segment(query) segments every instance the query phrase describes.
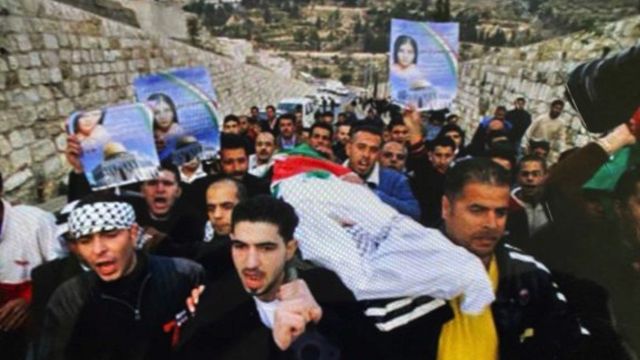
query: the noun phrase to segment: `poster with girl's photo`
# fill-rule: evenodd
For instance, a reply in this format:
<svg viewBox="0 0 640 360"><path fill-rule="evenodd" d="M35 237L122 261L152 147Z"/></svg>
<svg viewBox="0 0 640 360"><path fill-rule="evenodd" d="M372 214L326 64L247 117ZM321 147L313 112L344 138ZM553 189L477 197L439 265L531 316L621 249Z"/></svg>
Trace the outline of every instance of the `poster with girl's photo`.
<svg viewBox="0 0 640 360"><path fill-rule="evenodd" d="M422 110L435 110L449 107L455 97L457 88L459 28L458 23L438 23L420 22L392 19L390 42L389 69L389 83L393 101L402 105L412 105Z"/></svg>
<svg viewBox="0 0 640 360"><path fill-rule="evenodd" d="M160 161L155 150L152 130L153 122L153 115L148 107L143 104L131 104L86 111L76 111L67 120L66 127L68 133L76 136L82 148L82 153L80 159L86 177L93 190L115 187L155 178Z"/></svg>
<svg viewBox="0 0 640 360"><path fill-rule="evenodd" d="M180 165L196 158L203 160L213 158L219 150L219 119L217 98L207 69L203 67L190 68L178 69L141 76L135 79L134 86L137 100L146 104L152 109L154 118L153 131L156 147L160 160L171 159L175 165Z"/></svg>

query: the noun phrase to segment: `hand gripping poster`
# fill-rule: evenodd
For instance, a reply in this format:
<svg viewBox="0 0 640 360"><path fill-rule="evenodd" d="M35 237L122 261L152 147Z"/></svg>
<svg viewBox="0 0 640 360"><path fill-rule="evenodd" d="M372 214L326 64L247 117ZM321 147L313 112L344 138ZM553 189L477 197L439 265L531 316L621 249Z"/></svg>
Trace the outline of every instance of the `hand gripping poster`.
<svg viewBox="0 0 640 360"><path fill-rule="evenodd" d="M440 23L420 22L392 19L391 27L389 65L389 78L392 100L398 104L406 106L411 104L422 110L435 110L449 107L456 95L457 86L459 31L458 23Z"/></svg>
<svg viewBox="0 0 640 360"><path fill-rule="evenodd" d="M137 101L145 103L152 109L154 118L153 131L156 146L160 160L171 159L176 166L193 160L197 158L201 160L213 158L219 150L219 129L220 117L218 113L217 98L207 69L203 67L178 69L141 76L135 79L134 85Z"/></svg>
<svg viewBox="0 0 640 360"><path fill-rule="evenodd" d="M68 133L75 136L79 142L82 149L80 160L83 166L85 175L89 183L94 190L109 188L151 179L156 176L159 163L158 157L155 150L152 129L153 116L149 108L143 104L133 104L129 105L115 106L89 111L79 111L72 114L67 121L67 129Z"/></svg>

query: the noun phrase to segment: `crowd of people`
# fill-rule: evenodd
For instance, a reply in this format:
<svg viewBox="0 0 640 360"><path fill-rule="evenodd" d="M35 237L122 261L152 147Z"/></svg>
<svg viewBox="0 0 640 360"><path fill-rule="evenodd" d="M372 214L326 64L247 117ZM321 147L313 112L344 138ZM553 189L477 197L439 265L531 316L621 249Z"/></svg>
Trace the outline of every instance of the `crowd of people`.
<svg viewBox="0 0 640 360"><path fill-rule="evenodd" d="M3 359L517 359L638 359L640 348L640 169L629 167L610 189L584 186L613 155L635 143L640 128L631 120L583 147L567 149L562 99L551 102L547 113L532 117L523 98L516 98L512 110L499 105L491 115L481 119L473 136L467 136L460 125L469 120L439 110L427 113L369 102L364 112L348 105L337 117L333 112L319 113L310 129L302 126L302 111L277 116L275 106L266 106L266 120L255 105L246 115L228 115L223 119L218 159L203 161L196 158L179 166L163 161L155 178L114 190L92 191L82 170L80 135L68 135L66 156L70 166L68 204L55 215L31 206L0 202L0 347ZM296 155L316 159L331 179L294 186L273 187L281 178L274 168Z"/></svg>

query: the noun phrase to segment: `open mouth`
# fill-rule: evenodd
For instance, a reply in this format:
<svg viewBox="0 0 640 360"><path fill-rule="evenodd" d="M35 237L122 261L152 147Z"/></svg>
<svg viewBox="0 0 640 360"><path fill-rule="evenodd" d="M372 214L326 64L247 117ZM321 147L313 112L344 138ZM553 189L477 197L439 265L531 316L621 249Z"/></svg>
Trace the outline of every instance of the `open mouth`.
<svg viewBox="0 0 640 360"><path fill-rule="evenodd" d="M117 270L117 266L115 261L113 260L110 260L106 261L100 261L95 264L95 270L98 274L102 276L106 276L114 274Z"/></svg>
<svg viewBox="0 0 640 360"><path fill-rule="evenodd" d="M261 288L265 278L264 273L256 271L243 271L243 275L246 287L250 289L257 289Z"/></svg>

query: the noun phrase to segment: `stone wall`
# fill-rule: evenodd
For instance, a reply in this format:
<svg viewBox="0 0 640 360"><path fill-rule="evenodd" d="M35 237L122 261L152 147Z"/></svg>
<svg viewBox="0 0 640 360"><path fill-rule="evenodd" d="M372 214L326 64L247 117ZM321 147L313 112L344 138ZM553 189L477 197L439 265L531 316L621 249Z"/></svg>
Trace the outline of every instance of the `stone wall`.
<svg viewBox="0 0 640 360"><path fill-rule="evenodd" d="M533 114L534 118L538 115L548 112L550 102L557 98L564 98L564 85L571 70L584 61L601 58L604 48L611 49L613 53L639 43L640 35L640 17L634 17L610 24L596 32L580 32L567 37L554 39L520 48L492 48L487 56L461 63L460 69L458 95L454 108L462 117L469 141L481 117L492 113L496 106L503 105L510 107L516 97L522 96L528 99L527 109ZM565 123L567 127L569 146L580 146L586 143L592 136L585 131L576 113L568 103L565 107Z"/></svg>
<svg viewBox="0 0 640 360"><path fill-rule="evenodd" d="M141 74L178 67L206 65L209 70L221 104L223 114L234 112L247 112L251 105L265 106L282 98L312 93L313 89L304 82L286 79L260 67L237 63L232 59L210 53L164 37L150 35L139 29L101 18L86 12L57 2L44 0L9 0L1 2L0 29L0 168L5 178L5 191L10 199L33 202L46 199L57 194L68 170L62 152L65 147L64 120L74 109L88 109L116 103L130 102L134 100L132 81Z"/></svg>

